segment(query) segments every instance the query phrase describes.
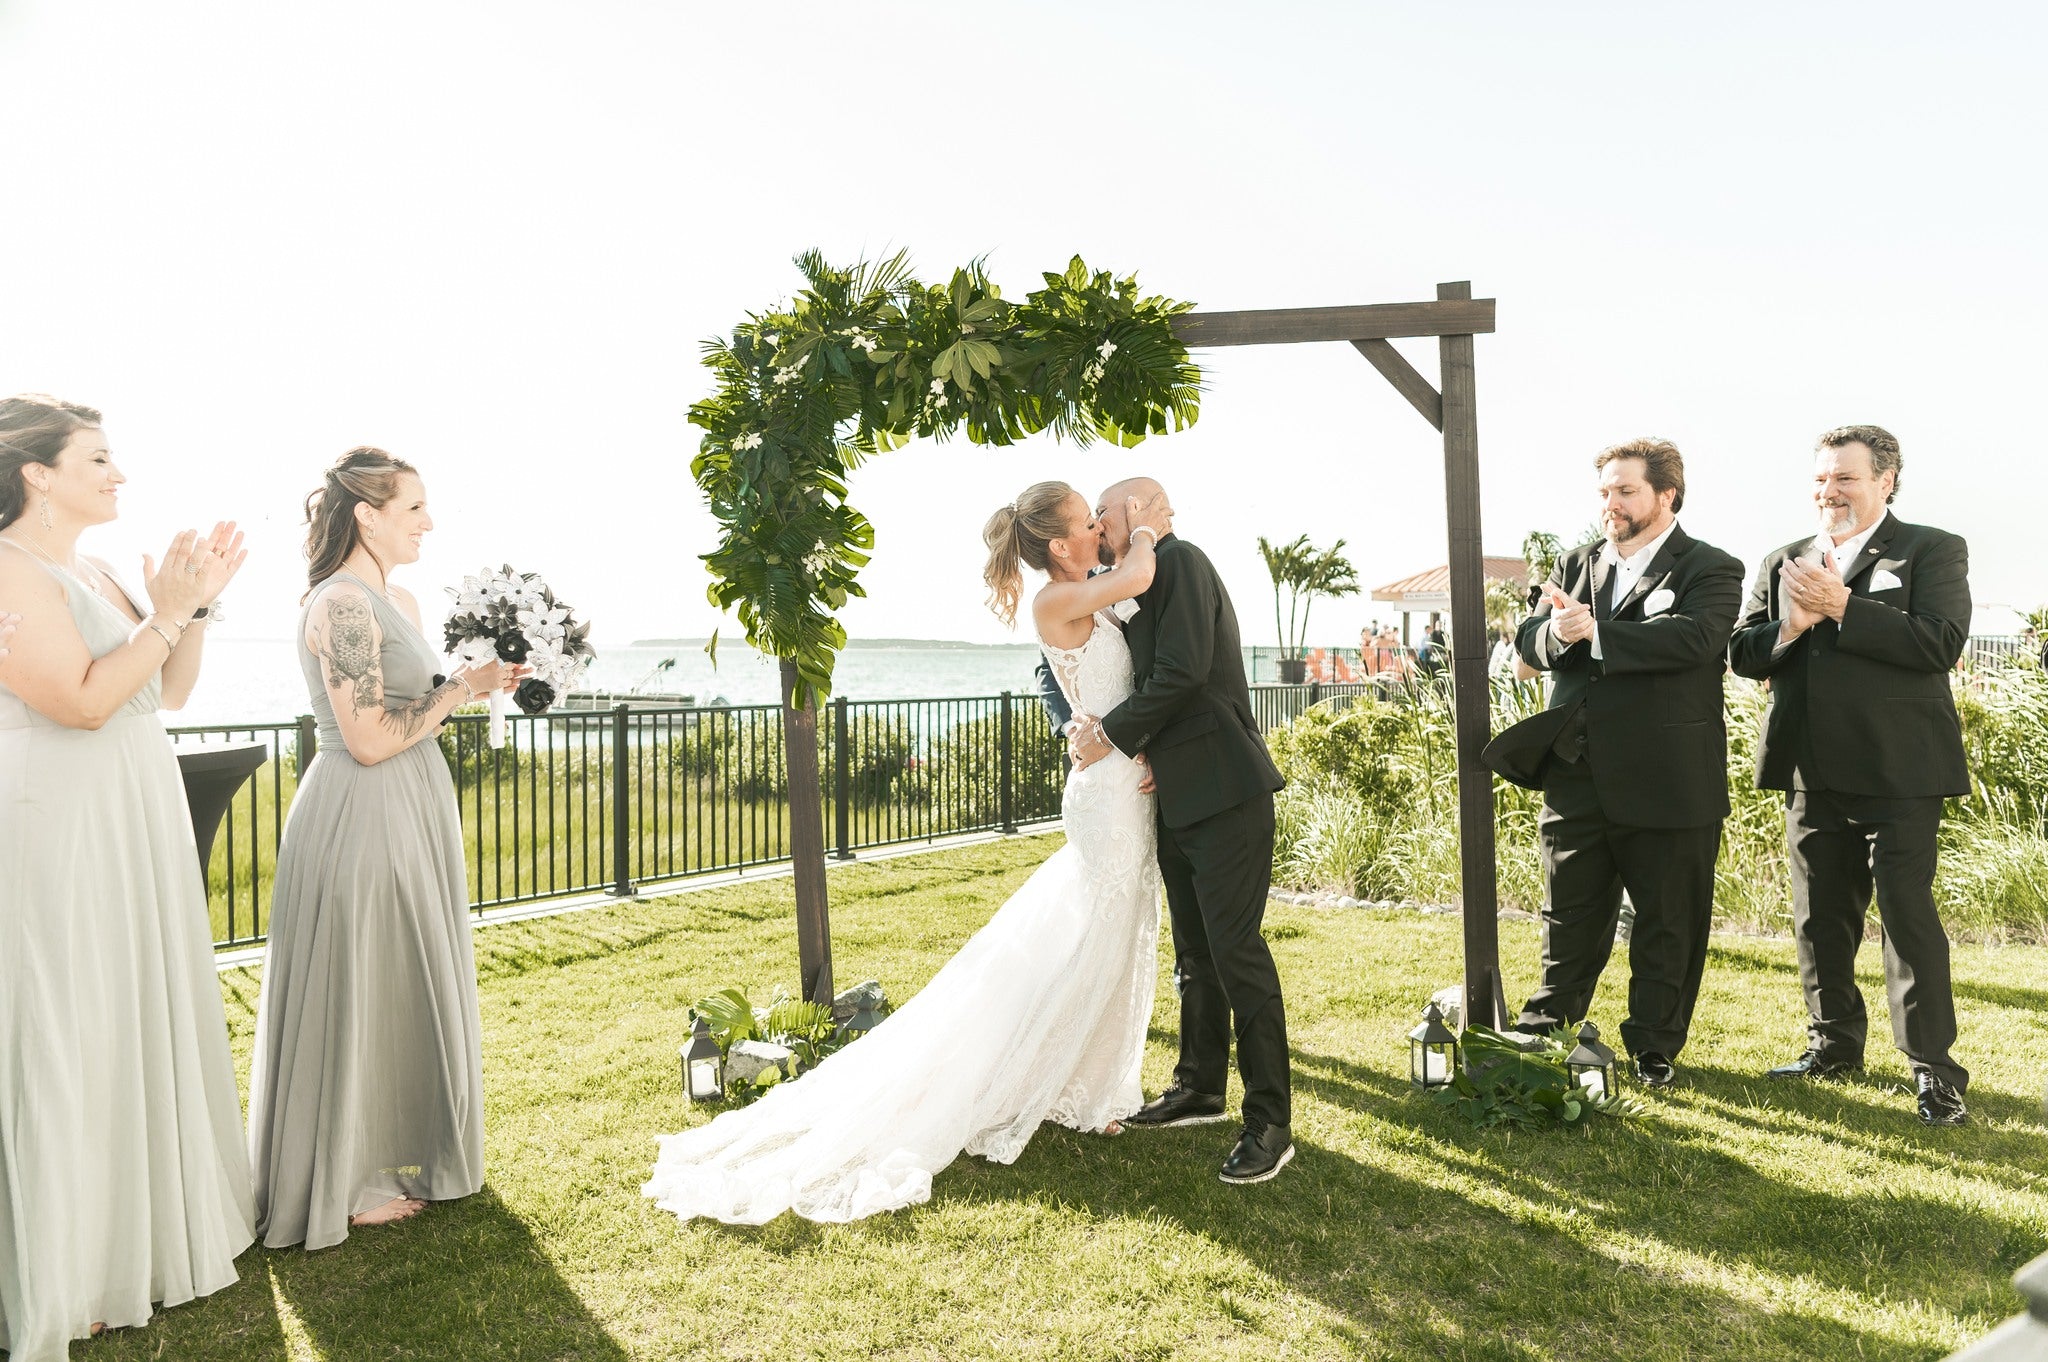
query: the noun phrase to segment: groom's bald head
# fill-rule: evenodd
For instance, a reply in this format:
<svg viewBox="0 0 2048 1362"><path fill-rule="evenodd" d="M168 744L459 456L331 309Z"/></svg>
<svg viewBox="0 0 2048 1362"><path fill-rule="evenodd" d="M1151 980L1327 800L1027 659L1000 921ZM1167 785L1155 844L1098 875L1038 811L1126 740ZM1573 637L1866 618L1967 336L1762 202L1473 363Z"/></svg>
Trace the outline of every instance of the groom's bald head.
<svg viewBox="0 0 2048 1362"><path fill-rule="evenodd" d="M1150 477L1133 477L1117 482L1104 491L1097 507L1098 519L1108 515L1124 516L1127 511L1126 498L1135 497L1142 503L1165 497L1164 489L1160 483Z"/></svg>
<svg viewBox="0 0 2048 1362"><path fill-rule="evenodd" d="M1096 506L1096 517L1103 536L1100 542L1100 552L1105 564L1121 557L1130 544L1130 499L1135 497L1141 505L1165 502L1166 494L1161 484L1150 477L1134 477L1119 481L1104 491Z"/></svg>

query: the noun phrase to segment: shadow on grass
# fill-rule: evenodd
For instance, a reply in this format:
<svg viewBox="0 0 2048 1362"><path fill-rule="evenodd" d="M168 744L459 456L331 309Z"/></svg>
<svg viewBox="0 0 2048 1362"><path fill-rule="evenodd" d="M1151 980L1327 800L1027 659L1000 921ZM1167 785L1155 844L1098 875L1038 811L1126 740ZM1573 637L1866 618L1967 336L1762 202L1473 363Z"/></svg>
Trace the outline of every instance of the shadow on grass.
<svg viewBox="0 0 2048 1362"><path fill-rule="evenodd" d="M587 1311L517 1217L488 1187L470 1198L432 1205L417 1219L387 1228L355 1230L344 1244L315 1253L287 1250L265 1253L257 1263L267 1269L283 1302L326 1358L424 1358L497 1362L501 1359L574 1359L578 1362L623 1362L628 1354Z"/></svg>
<svg viewBox="0 0 2048 1362"><path fill-rule="evenodd" d="M1297 1052L1297 1089L1415 1133L1433 1144L1444 1161L1516 1198L1539 1204L1564 1196L1589 1223L1719 1261L1746 1263L1774 1277L1805 1279L1859 1295L1913 1299L1956 1314L1995 1316L2009 1296L2006 1283L2012 1271L2048 1247L2048 1228L1986 1212L1967 1195L1933 1196L1876 1185L1867 1197L1851 1199L1761 1171L1717 1146L1713 1133L1660 1124L1656 1108L1665 1099L1710 1105L1712 1117L1772 1129L1733 1110L1763 1082L1688 1068L1689 1089L1653 1099L1646 1117L1624 1123L1598 1122L1583 1130L1514 1137L1472 1130L1446 1110L1411 1095L1405 1081L1339 1058ZM1910 1099L1843 1101L1845 1094L1794 1090L1782 1095L1786 1109L1810 1111L1879 1159L1914 1158L1941 1174L2034 1185L2021 1169L2039 1157L2033 1132L1989 1132L1978 1129L1924 1131L1914 1119ZM1880 1142L1926 1141L1918 1152ZM1991 1106L2018 1107L2011 1097L1991 1095ZM2022 1167L2001 1167L2001 1158L2020 1158Z"/></svg>

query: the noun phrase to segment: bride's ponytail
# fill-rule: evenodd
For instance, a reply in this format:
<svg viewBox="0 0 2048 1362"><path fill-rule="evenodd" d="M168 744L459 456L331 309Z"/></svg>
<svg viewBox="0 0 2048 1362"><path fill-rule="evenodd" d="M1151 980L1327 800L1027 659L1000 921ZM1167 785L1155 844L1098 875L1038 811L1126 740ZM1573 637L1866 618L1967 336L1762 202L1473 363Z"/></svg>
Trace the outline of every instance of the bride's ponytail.
<svg viewBox="0 0 2048 1362"><path fill-rule="evenodd" d="M999 508L987 521L982 536L990 552L983 576L989 590L989 607L1007 624L1013 625L1023 583L1020 565L1046 572L1049 565L1048 543L1069 533L1063 507L1075 490L1063 482L1051 481L1031 485L1011 504Z"/></svg>

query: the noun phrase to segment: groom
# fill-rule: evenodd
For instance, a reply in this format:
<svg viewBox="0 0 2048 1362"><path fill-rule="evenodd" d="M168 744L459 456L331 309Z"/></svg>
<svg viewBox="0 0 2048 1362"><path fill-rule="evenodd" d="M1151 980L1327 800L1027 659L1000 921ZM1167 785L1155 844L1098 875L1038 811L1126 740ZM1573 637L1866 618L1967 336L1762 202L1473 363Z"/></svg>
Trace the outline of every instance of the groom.
<svg viewBox="0 0 2048 1362"><path fill-rule="evenodd" d="M1221 1168L1222 1181L1240 1185L1270 1180L1291 1158L1290 1071L1280 979L1261 929L1273 855L1274 793L1284 783L1264 745L1251 710L1234 610L1216 570L1200 549L1170 533L1158 540L1156 576L1124 629L1134 669L1134 692L1105 716L1080 716L1073 743L1076 763L1084 768L1115 750L1147 759L1157 789L1158 857L1167 894L1181 1003L1181 1050L1172 1087L1125 1121L1129 1126L1177 1126L1222 1121L1233 1020L1243 1085L1243 1134ZM1149 503L1166 495L1154 480L1121 481L1104 492L1096 513L1105 559L1122 556L1131 541L1127 498Z"/></svg>

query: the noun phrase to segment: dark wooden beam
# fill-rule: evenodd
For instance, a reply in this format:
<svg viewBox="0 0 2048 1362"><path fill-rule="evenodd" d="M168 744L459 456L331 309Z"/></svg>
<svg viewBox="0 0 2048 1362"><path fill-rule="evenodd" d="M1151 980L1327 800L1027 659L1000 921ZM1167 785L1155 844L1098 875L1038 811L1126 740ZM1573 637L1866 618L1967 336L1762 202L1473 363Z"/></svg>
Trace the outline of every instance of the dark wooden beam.
<svg viewBox="0 0 2048 1362"><path fill-rule="evenodd" d="M1439 340L1452 628L1451 647L1458 777L1462 916L1465 962L1465 1021L1500 1027L1507 1023L1498 949L1498 895L1496 879L1493 776L1479 756L1489 737L1491 690L1487 668L1473 336L1447 334ZM1471 285L1458 282L1438 285L1440 299L1468 299Z"/></svg>
<svg viewBox="0 0 2048 1362"><path fill-rule="evenodd" d="M799 681L795 661L785 657L779 661L782 701L782 720L790 806L789 834L793 874L802 997L829 1007L834 997L820 773L815 703L797 709L792 699Z"/></svg>
<svg viewBox="0 0 2048 1362"><path fill-rule="evenodd" d="M1467 298L1429 302L1185 314L1175 321L1175 330L1184 343L1197 347L1466 335L1495 331L1495 300Z"/></svg>
<svg viewBox="0 0 2048 1362"><path fill-rule="evenodd" d="M1442 397L1408 360L1385 339L1356 339L1352 343L1374 366L1418 411L1440 433L1444 427Z"/></svg>

